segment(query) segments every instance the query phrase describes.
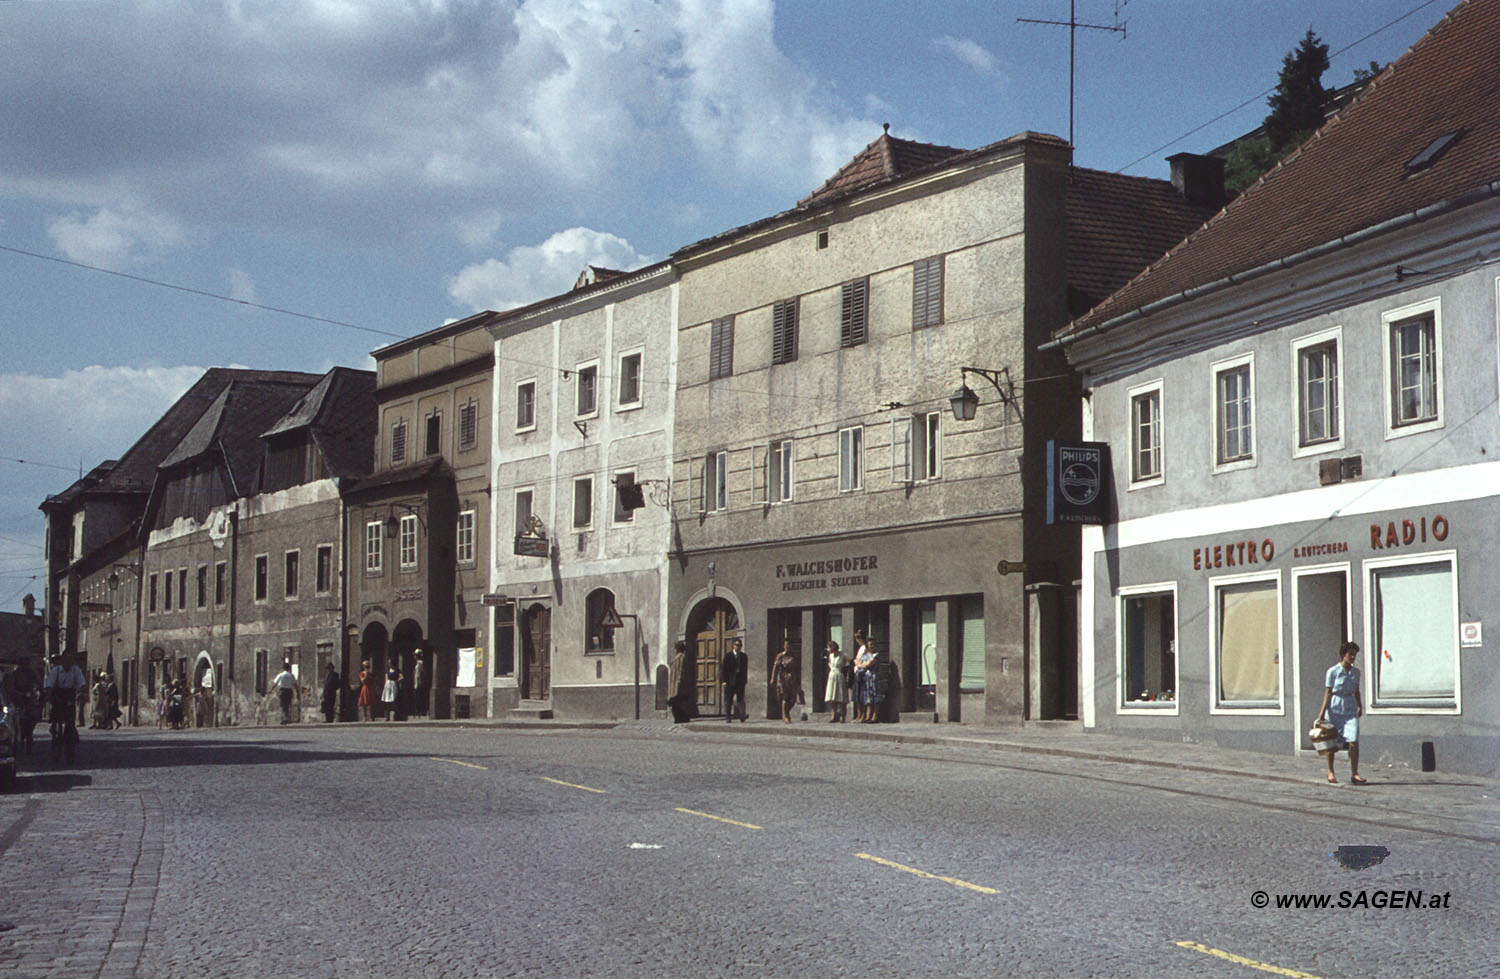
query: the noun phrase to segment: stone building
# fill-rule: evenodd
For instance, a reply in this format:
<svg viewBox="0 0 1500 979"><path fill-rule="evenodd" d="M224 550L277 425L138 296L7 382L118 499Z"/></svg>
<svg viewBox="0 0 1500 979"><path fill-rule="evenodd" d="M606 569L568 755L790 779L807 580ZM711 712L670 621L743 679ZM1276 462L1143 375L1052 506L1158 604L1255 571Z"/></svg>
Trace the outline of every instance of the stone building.
<svg viewBox="0 0 1500 979"><path fill-rule="evenodd" d="M571 292L503 315L493 321L497 399L493 454L496 476L492 585L496 617L492 678L496 710L518 709L529 713L622 718L653 709L652 666L668 646L666 560L672 532L668 504L676 364L676 276L668 262L627 273L590 268ZM610 609L622 616L620 628L611 628Z"/></svg>
<svg viewBox="0 0 1500 979"><path fill-rule="evenodd" d="M369 471L374 419L373 374L338 367L323 375L281 375L233 378L161 464L144 513L140 536L144 546L141 612L142 720L152 715L162 682L184 677L194 694L194 721L200 724L264 722L271 679L288 663L301 680L304 712L315 714L318 680L326 663L342 668L344 653L343 591L345 560L341 488Z"/></svg>
<svg viewBox="0 0 1500 979"><path fill-rule="evenodd" d="M1500 260L1500 61L1500 1L1462 3L1296 152L1150 269L1059 334L1057 344L1084 376L1086 434L1113 447L1114 514L1110 524L1084 533L1081 607L1083 720L1087 729L1172 740L1198 740L1278 752L1310 751L1308 732L1321 707L1326 675L1345 640L1358 642L1364 712L1359 735L1366 761L1493 771L1500 752L1494 724L1500 693L1483 627L1500 617L1495 516L1500 512L1500 464L1488 455L1500 442Z"/></svg>
<svg viewBox="0 0 1500 979"><path fill-rule="evenodd" d="M348 629L353 640L348 674L355 679L364 660L380 678L393 662L409 680L421 662L422 686L404 696L401 711L440 716L485 716L488 710L491 645L484 596L488 587L491 507L490 438L494 345L487 328L499 313L482 313L373 351L377 375L373 472L346 491L345 532L349 545Z"/></svg>
<svg viewBox="0 0 1500 979"><path fill-rule="evenodd" d="M1065 141L1028 132L971 152L897 139L885 133L794 209L688 246L671 258L680 278L669 624L697 653L699 712L721 711L717 663L726 642L740 636L751 656L749 704L769 714L768 665L785 640L800 652L808 708L822 709L827 640L851 650L856 629L872 634L890 664L888 710L969 723L1060 717L1075 713L1073 582L1077 576L1077 530L1046 522L1047 441L1079 436L1077 386L1061 355L1037 349L1071 315L1108 294L1211 213L1214 202L1188 203L1167 183L1073 168Z"/></svg>

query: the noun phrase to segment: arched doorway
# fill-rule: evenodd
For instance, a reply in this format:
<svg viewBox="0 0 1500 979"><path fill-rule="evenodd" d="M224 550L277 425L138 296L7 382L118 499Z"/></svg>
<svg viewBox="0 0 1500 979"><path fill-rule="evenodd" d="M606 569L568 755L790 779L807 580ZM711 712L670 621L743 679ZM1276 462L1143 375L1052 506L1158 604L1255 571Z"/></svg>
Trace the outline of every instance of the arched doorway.
<svg viewBox="0 0 1500 979"><path fill-rule="evenodd" d="M384 680L384 670L388 644L388 632L384 624L379 622L372 622L365 627L360 642L360 667L352 672L349 685L354 689L356 704L362 692L358 688L360 670L365 669L364 664L368 664L370 695L370 714L372 718L380 711L379 696Z"/></svg>
<svg viewBox="0 0 1500 979"><path fill-rule="evenodd" d="M392 643L392 657L400 672L401 678L397 701L397 719L405 719L410 712L411 683L416 653L423 641L421 626L413 620L405 619L396 625Z"/></svg>
<svg viewBox="0 0 1500 979"><path fill-rule="evenodd" d="M695 668L698 710L700 714L723 714L720 664L733 639L744 637L737 611L732 604L720 597L700 603L690 618L689 634L692 638L692 649L696 657Z"/></svg>
<svg viewBox="0 0 1500 979"><path fill-rule="evenodd" d="M550 608L540 604L533 604L524 610L521 630L522 648L522 674L520 680L520 695L525 700L546 700L550 695Z"/></svg>

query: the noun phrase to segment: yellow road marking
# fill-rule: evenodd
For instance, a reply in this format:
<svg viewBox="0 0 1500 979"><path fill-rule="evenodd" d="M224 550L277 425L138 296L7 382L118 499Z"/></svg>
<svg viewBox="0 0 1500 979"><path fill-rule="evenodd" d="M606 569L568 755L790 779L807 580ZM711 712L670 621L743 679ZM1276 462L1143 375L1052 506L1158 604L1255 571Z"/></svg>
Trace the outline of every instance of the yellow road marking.
<svg viewBox="0 0 1500 979"><path fill-rule="evenodd" d="M959 887L987 894L999 894L999 890L978 885L955 878L937 875L865 853L857 853L856 856L891 868L896 869L924 878L938 880Z"/></svg>
<svg viewBox="0 0 1500 979"><path fill-rule="evenodd" d="M567 787L600 794L607 794L605 790L585 786L563 781L549 777L541 776L542 780Z"/></svg>
<svg viewBox="0 0 1500 979"><path fill-rule="evenodd" d="M1176 941L1178 946L1223 959L1239 965L1294 979L1321 979L1313 974L1260 962L1243 956L1210 947L1191 941Z"/></svg>
<svg viewBox="0 0 1500 979"><path fill-rule="evenodd" d="M452 759L429 756L430 760L445 762L481 770L489 770L486 766L479 765Z"/></svg>
<svg viewBox="0 0 1500 979"><path fill-rule="evenodd" d="M726 823L754 830L759 830L763 828L756 825L725 818L707 813L680 807L676 807L676 811L697 816L708 819Z"/></svg>

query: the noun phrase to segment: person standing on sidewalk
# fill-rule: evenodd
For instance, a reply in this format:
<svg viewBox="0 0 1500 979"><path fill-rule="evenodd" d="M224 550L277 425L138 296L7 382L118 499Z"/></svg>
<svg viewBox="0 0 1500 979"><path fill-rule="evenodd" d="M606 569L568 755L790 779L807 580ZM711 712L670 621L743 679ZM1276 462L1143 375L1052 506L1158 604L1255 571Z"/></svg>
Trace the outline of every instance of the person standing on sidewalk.
<svg viewBox="0 0 1500 979"><path fill-rule="evenodd" d="M359 674L360 687L357 702L359 721L371 721L374 698L374 688L375 680L371 670L370 660L364 660L361 664L361 670Z"/></svg>
<svg viewBox="0 0 1500 979"><path fill-rule="evenodd" d="M321 706L325 719L325 723L332 723L335 718L338 695L341 683L339 675L332 661L329 661L326 666L324 682L322 691Z"/></svg>
<svg viewBox="0 0 1500 979"><path fill-rule="evenodd" d="M694 662L689 656L687 643L681 639L675 643L673 655L668 663L668 705L671 710L674 723L684 723L690 720L695 705L696 693L696 670Z"/></svg>
<svg viewBox="0 0 1500 979"><path fill-rule="evenodd" d="M381 701L387 723L396 719L397 704L402 676L397 658L393 655L386 672L386 680L381 695Z"/></svg>
<svg viewBox="0 0 1500 979"><path fill-rule="evenodd" d="M1355 642L1344 642L1339 651L1340 662L1329 669L1326 675L1324 696L1317 720L1320 724L1325 718L1347 743L1351 768L1351 783L1358 785L1366 784L1367 780L1358 773L1359 752L1358 741L1358 721L1363 712L1360 688L1360 670L1353 665L1361 649ZM1327 751L1327 781L1332 784L1338 783L1334 768L1335 751Z"/></svg>
<svg viewBox="0 0 1500 979"><path fill-rule="evenodd" d="M791 712L796 705L798 700L800 673L796 656L792 653L790 639L783 639L782 648L773 663L771 677L772 683L783 721L791 724Z"/></svg>
<svg viewBox="0 0 1500 979"><path fill-rule="evenodd" d="M298 687L297 680L291 669L291 664L286 662L283 671L274 678L273 683L277 693L282 714L280 723L284 725L292 722L292 706L294 694L297 698L298 709L300 714L300 691Z"/></svg>
<svg viewBox="0 0 1500 979"><path fill-rule="evenodd" d="M828 677L825 693L825 699L831 711L830 723L847 722L847 704L849 693L844 670L849 660L836 641L829 640L826 647L828 662Z"/></svg>
<svg viewBox="0 0 1500 979"><path fill-rule="evenodd" d="M724 654L721 666L724 695L724 705L726 722L732 722L736 717L743 722L747 719L745 696L748 674L748 658L743 649L743 640L736 637L732 642L730 650Z"/></svg>

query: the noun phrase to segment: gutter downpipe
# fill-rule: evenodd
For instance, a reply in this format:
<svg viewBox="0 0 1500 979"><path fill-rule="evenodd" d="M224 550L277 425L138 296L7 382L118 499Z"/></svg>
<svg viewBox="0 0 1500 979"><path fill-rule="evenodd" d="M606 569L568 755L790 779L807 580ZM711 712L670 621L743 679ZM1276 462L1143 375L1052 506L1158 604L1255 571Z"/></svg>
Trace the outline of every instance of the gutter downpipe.
<svg viewBox="0 0 1500 979"><path fill-rule="evenodd" d="M1331 253L1343 248L1352 247L1384 234L1418 224L1444 213L1478 203L1490 197L1500 196L1500 179L1458 197L1444 200L1264 264L1160 299L1064 338L1053 339L1037 348L1044 352L1059 349L1086 338L1103 334L1132 321L1148 317L1162 310L1221 290Z"/></svg>

